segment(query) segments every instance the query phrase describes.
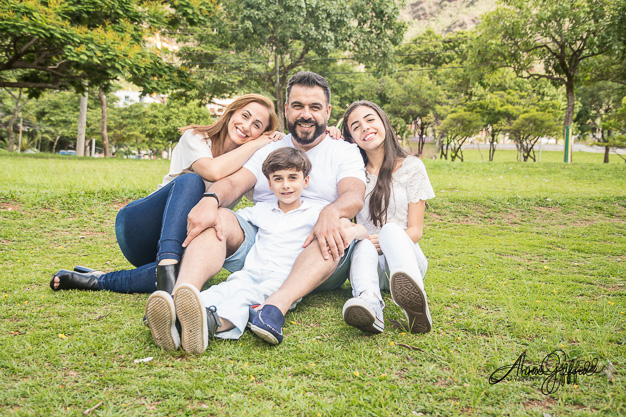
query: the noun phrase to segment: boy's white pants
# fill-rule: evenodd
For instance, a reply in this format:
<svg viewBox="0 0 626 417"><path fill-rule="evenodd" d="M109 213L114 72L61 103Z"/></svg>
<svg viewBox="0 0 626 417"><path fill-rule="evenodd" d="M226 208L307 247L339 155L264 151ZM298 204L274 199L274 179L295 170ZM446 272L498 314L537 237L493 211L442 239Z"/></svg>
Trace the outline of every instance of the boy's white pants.
<svg viewBox="0 0 626 417"><path fill-rule="evenodd" d="M428 262L418 243L414 243L402 228L396 224L388 223L383 226L379 234L379 244L383 255L379 256L373 243L366 239L357 242L351 257L350 280L355 298L365 291L373 292L382 302L381 289L389 290L389 278L395 271L400 270L408 273L416 280L424 279L428 266Z"/></svg>
<svg viewBox="0 0 626 417"><path fill-rule="evenodd" d="M231 274L226 281L212 286L200 294L206 307L215 306L219 317L226 319L236 327L228 331L216 333L215 337L226 339L236 339L240 338L246 327L249 317L249 306L257 304L261 304L284 283L287 275L266 270L251 271L241 270Z"/></svg>

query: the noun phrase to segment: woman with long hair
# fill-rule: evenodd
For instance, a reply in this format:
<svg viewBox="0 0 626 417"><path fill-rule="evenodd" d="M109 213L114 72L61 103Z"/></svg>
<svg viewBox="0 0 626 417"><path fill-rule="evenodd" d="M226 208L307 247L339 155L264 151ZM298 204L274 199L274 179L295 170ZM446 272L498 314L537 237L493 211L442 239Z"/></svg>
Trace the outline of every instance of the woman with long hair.
<svg viewBox="0 0 626 417"><path fill-rule="evenodd" d="M394 302L405 311L410 331L414 333L425 333L431 330L432 323L423 282L428 263L418 243L422 236L426 200L435 196L423 163L419 158L409 155L401 147L387 115L378 105L368 101L358 101L350 105L344 114L342 126L344 139L358 145L365 163L367 180L364 207L357 215L357 223L364 225L368 233L368 238L356 243L351 259L350 279L354 297L347 301L343 308L343 316L346 323L367 332L380 333L384 330L382 289L390 290Z"/></svg>
<svg viewBox="0 0 626 417"><path fill-rule="evenodd" d="M275 131L278 125L278 118L272 101L263 95L247 94L234 100L216 122L208 126L189 125L180 129L182 136L172 153L169 171L155 192L146 197L128 204L117 215L115 229L118 243L123 254L135 269L104 273L87 269L61 270L54 274L49 286L55 291L68 289L105 290L126 293L151 293L157 290L172 291L184 249L182 245L187 233L187 216L191 210L203 197L210 184L233 173L242 167L254 152L273 141L281 138L283 134Z"/></svg>

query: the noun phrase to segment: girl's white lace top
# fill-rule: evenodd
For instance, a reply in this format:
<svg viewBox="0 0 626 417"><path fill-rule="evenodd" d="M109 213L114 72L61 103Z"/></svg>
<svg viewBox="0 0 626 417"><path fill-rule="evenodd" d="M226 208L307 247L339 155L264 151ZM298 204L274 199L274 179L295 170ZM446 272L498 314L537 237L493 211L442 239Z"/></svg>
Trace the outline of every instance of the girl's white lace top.
<svg viewBox="0 0 626 417"><path fill-rule="evenodd" d="M396 224L404 229L408 228L408 209L409 203L416 203L422 200L430 199L436 197L428 177L424 163L418 158L414 156L407 156L404 160L400 168L393 173L390 200L387 211L387 223L392 223ZM356 215L357 223L364 225L366 227L368 234L378 234L381 228L375 226L369 217L369 206L370 196L377 182L377 176L367 173L366 193L363 209Z"/></svg>

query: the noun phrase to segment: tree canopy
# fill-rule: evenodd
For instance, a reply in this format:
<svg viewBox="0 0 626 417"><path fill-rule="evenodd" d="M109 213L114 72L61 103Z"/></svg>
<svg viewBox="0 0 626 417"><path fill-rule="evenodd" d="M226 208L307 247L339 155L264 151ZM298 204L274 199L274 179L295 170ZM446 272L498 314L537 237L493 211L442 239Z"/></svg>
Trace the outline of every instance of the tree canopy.
<svg viewBox="0 0 626 417"><path fill-rule="evenodd" d="M617 17L616 0L575 0L564 7L561 3L550 0L502 0L500 8L483 16L483 20L478 29L479 35L474 46L474 60L484 68L507 67L513 69L518 77L536 79L546 78L557 85L566 87L567 106L564 117L564 126L571 125L574 112L576 86L580 79L583 63L589 59L605 53L615 44L616 39L607 28L614 27Z"/></svg>
<svg viewBox="0 0 626 417"><path fill-rule="evenodd" d="M30 88L30 95L40 94L42 88L82 91L87 80L91 86L108 86L112 80L124 78L143 88L147 92L168 90L171 86L186 86L186 74L163 57L163 53L156 48L150 49L144 48L147 36L165 28L196 24L207 22L214 12L215 0L179 0L175 2L140 0L62 0L58 1L30 0L4 0L0 5L0 87Z"/></svg>
<svg viewBox="0 0 626 417"><path fill-rule="evenodd" d="M187 64L209 72L209 87L203 90L215 90L212 85L216 84L218 91L228 91L225 84L233 79L232 87L241 88L241 81L260 80L266 91L272 91L280 110L283 106L284 88L289 77L301 66L317 60L338 59L349 57L352 61L363 64L369 69L382 73L392 68L394 57L394 46L400 44L406 25L398 19L400 9L397 1L381 0L248 0L238 1L226 0L220 12L219 22L199 36L206 42L192 43L191 47L181 49L181 54ZM186 40L202 30L196 30L192 34L184 33L180 40Z"/></svg>

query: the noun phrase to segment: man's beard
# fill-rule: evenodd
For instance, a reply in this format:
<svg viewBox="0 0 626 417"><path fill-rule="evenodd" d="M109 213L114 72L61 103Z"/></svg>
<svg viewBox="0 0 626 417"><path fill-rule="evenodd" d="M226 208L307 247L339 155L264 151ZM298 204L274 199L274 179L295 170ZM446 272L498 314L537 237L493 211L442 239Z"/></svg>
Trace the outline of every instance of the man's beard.
<svg viewBox="0 0 626 417"><path fill-rule="evenodd" d="M294 123L287 121L288 130L296 141L297 142L302 145L308 145L312 143L321 135L326 132L326 125L319 125L315 120L311 119L306 119L300 118L296 119ZM297 130L297 123L309 123L314 125L314 129L309 135L303 136L298 135Z"/></svg>

